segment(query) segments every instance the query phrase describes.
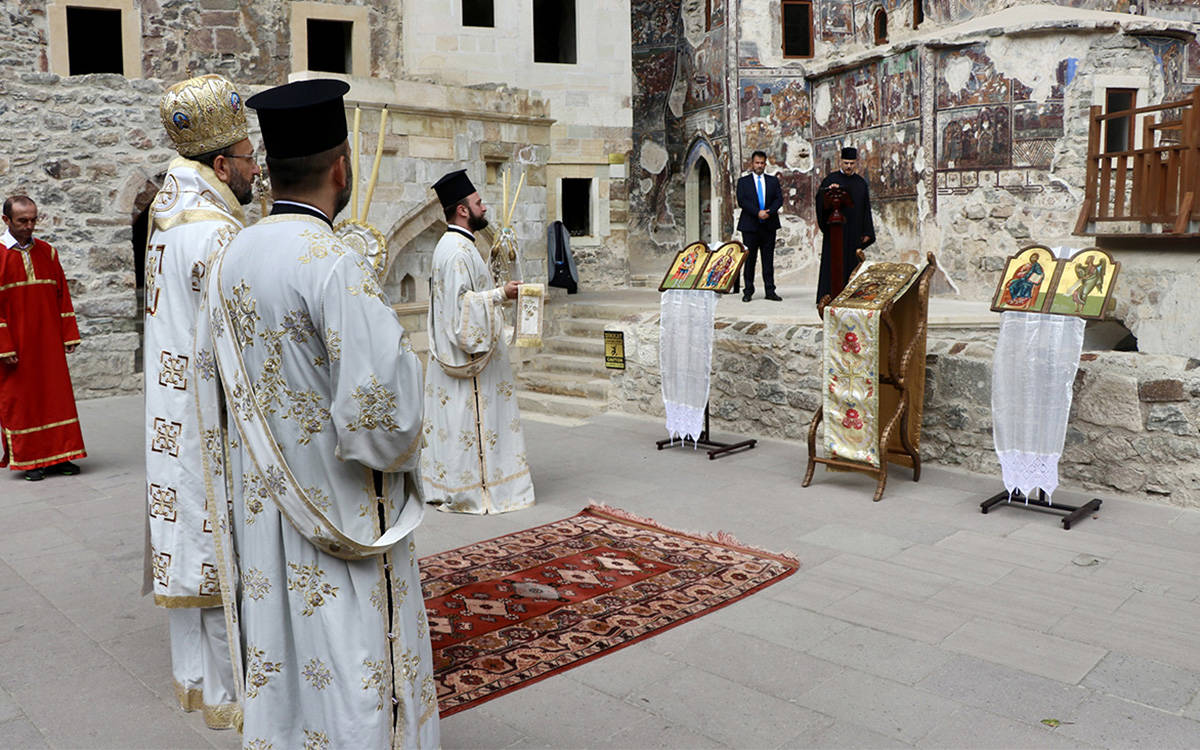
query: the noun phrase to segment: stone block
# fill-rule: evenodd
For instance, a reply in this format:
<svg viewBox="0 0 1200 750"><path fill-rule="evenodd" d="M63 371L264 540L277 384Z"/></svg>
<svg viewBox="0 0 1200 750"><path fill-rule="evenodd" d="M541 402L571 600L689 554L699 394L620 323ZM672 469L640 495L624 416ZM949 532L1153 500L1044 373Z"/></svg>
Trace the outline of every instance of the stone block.
<svg viewBox="0 0 1200 750"><path fill-rule="evenodd" d="M454 159L454 141L446 138L434 138L419 136L409 136L409 156L415 158L438 159Z"/></svg>
<svg viewBox="0 0 1200 750"><path fill-rule="evenodd" d="M1143 432L1143 422L1139 403L1137 381L1132 377L1098 369L1094 370L1089 369L1081 387L1075 397L1072 410L1072 418L1102 427L1115 427L1138 433Z"/></svg>
<svg viewBox="0 0 1200 750"><path fill-rule="evenodd" d="M1157 379L1140 382L1138 388L1138 397L1143 402L1175 402L1187 400L1182 382L1177 379Z"/></svg>
<svg viewBox="0 0 1200 750"><path fill-rule="evenodd" d="M1186 415L1179 406L1172 404L1151 404L1146 422L1146 431L1165 431L1180 436L1193 436L1198 434L1196 427L1191 424Z"/></svg>

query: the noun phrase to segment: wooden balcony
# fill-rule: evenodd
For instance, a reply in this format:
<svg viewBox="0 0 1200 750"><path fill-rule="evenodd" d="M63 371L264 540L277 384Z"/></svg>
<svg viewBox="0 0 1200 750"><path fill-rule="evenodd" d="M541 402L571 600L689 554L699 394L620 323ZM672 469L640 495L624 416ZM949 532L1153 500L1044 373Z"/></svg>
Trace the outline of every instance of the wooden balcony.
<svg viewBox="0 0 1200 750"><path fill-rule="evenodd" d="M1188 98L1152 106L1104 114L1100 106L1091 107L1084 202L1074 231L1076 235L1111 236L1200 237L1200 86ZM1125 151L1112 151L1104 149L1106 130L1119 124L1136 138Z"/></svg>

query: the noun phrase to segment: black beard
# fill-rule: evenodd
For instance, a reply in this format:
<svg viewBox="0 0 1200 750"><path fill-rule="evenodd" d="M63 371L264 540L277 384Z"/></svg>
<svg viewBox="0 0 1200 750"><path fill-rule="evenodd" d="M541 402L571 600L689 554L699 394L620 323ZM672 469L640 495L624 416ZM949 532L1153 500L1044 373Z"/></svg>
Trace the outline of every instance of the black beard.
<svg viewBox="0 0 1200 750"><path fill-rule="evenodd" d="M351 198L354 181L353 168L347 155L346 168L346 185L339 193L336 197L335 206L333 216L336 217L348 204Z"/></svg>
<svg viewBox="0 0 1200 750"><path fill-rule="evenodd" d="M230 181L227 185L238 201L240 205L248 205L253 199L253 180L245 179L239 175L232 175Z"/></svg>
<svg viewBox="0 0 1200 750"><path fill-rule="evenodd" d="M481 231L489 225L487 219L481 214L477 216L471 213L468 217L468 228L473 232Z"/></svg>

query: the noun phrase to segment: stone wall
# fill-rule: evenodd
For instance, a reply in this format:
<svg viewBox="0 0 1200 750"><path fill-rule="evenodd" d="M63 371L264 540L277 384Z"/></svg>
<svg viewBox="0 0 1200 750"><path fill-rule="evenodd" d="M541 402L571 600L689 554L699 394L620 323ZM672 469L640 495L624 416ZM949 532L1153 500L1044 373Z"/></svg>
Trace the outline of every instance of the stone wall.
<svg viewBox="0 0 1200 750"><path fill-rule="evenodd" d="M1062 486L1187 507L1200 507L1200 359L1115 352L1084 352L1075 384L1073 405L1060 471ZM796 480L802 478L809 421L820 404L822 329L816 326L717 318L710 400L714 435L732 433L796 441ZM981 498L1002 487L991 434L991 363L997 328L933 326L929 339L921 450L923 460L995 476L995 486L980 487ZM611 372L609 410L663 417L658 357L659 323L656 312L606 324L606 329L624 331L627 370Z"/></svg>
<svg viewBox="0 0 1200 750"><path fill-rule="evenodd" d="M117 75L96 75L62 78L51 74L29 72L0 75L0 115L9 126L0 131L0 193L28 193L39 205L40 220L36 235L56 246L71 290L83 343L69 359L77 396L88 397L138 391L141 387L138 323L142 315L137 301L132 223L154 197L160 178L174 152L168 149L155 104L163 88L159 81L125 79Z"/></svg>
<svg viewBox="0 0 1200 750"><path fill-rule="evenodd" d="M589 234L571 237L571 249L577 264L581 289L606 289L624 286L629 279L627 162L631 148L630 127L632 123L629 0L593 0L575 3L575 63L535 63L531 4L526 0L495 0L493 27L463 26L461 3L404 2L403 76L470 87L506 85L535 91L546 103L548 115L554 122L549 131L548 153L530 173L525 189L536 188L544 200L542 216L537 221L543 259L547 224L563 218L558 188L561 179L591 179L592 187ZM536 254L531 246L526 256Z"/></svg>

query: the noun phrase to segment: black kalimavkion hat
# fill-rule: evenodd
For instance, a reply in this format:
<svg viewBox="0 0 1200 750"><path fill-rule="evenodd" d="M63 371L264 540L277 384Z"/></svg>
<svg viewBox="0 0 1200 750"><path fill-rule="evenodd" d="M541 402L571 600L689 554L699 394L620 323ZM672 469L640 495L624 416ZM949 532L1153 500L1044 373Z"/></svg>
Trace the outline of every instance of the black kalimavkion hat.
<svg viewBox="0 0 1200 750"><path fill-rule="evenodd" d="M841 159L854 160L858 159L858 150L854 147L845 147L841 149Z"/></svg>
<svg viewBox="0 0 1200 750"><path fill-rule="evenodd" d="M351 89L346 82L330 79L314 79L294 82L266 90L249 98L245 104L256 111L261 128L263 140L268 157L282 159L309 156L330 149L348 140L343 96Z"/></svg>
<svg viewBox="0 0 1200 750"><path fill-rule="evenodd" d="M456 204L473 193L478 192L468 177L464 168L447 174L434 183L433 187L443 207L447 208Z"/></svg>

